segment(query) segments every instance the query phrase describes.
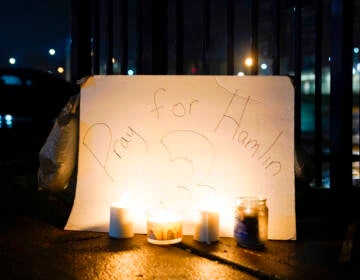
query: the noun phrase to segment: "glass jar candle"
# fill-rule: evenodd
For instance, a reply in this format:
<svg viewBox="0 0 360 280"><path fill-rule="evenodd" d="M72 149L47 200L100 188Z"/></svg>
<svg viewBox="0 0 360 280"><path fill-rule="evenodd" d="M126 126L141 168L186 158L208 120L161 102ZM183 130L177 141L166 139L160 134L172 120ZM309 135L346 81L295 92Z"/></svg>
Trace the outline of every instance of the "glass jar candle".
<svg viewBox="0 0 360 280"><path fill-rule="evenodd" d="M266 199L262 198L254 197L238 197L236 200L235 218L234 231L234 236L237 242L238 246L244 247L252 249L263 249L267 240L268 232L268 209L266 205Z"/></svg>
<svg viewBox="0 0 360 280"><path fill-rule="evenodd" d="M147 223L147 241L150 243L160 245L165 245L178 243L182 241L182 215L168 209L161 210L153 211L148 214Z"/></svg>

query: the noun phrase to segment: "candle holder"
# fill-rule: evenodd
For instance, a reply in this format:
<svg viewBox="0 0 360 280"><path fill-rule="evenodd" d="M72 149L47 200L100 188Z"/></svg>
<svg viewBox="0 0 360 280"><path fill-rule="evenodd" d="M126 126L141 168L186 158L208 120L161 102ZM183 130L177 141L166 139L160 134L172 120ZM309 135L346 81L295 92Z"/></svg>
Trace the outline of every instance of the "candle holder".
<svg viewBox="0 0 360 280"><path fill-rule="evenodd" d="M148 213L147 222L147 241L152 244L161 245L166 245L178 243L182 241L182 215L179 214L167 208L161 203L161 209L154 210Z"/></svg>
<svg viewBox="0 0 360 280"><path fill-rule="evenodd" d="M267 240L268 230L268 209L266 205L266 199L262 198L254 197L240 197L236 199L234 234L238 246L253 249L260 249L264 248Z"/></svg>

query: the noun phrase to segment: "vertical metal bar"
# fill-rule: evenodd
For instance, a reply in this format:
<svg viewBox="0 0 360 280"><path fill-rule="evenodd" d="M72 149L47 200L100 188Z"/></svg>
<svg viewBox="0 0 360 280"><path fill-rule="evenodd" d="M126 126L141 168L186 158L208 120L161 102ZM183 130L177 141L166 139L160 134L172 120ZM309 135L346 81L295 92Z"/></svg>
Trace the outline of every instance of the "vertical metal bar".
<svg viewBox="0 0 360 280"><path fill-rule="evenodd" d="M301 145L301 86L301 78L302 56L302 28L301 13L302 15L301 8L301 0L294 0L295 26L294 38L295 42L295 53L294 58L295 56L294 67L294 74L295 102L295 146L298 147Z"/></svg>
<svg viewBox="0 0 360 280"><path fill-rule="evenodd" d="M253 60L253 64L251 68L251 75L257 75L258 73L258 0L252 0L251 13L252 30L251 43L251 55Z"/></svg>
<svg viewBox="0 0 360 280"><path fill-rule="evenodd" d="M274 14L273 35L274 40L273 45L273 72L272 70L273 75L279 75L280 73L280 12L281 14L280 5L280 0L274 0Z"/></svg>
<svg viewBox="0 0 360 280"><path fill-rule="evenodd" d="M107 13L107 40L108 46L107 44L108 49L107 58L107 62L106 73L109 75L113 74L113 57L114 59L113 50L113 0L108 0Z"/></svg>
<svg viewBox="0 0 360 280"><path fill-rule="evenodd" d="M322 41L323 37L322 33L322 19L323 21L322 10L323 6L322 4L323 0L316 0L316 23L315 30L316 34L315 45L315 146L315 157L316 165L315 176L316 186L322 186L322 163L323 159L322 154L322 144L323 140L322 133L322 91L321 87L322 83Z"/></svg>
<svg viewBox="0 0 360 280"><path fill-rule="evenodd" d="M183 34L184 30L184 21L183 0L176 0L176 52L176 73L182 75L180 74L184 74L183 67L183 44L184 38Z"/></svg>
<svg viewBox="0 0 360 280"><path fill-rule="evenodd" d="M92 74L91 67L91 16L92 14L91 5L88 5L87 1L83 0L72 0L72 14L73 18L72 25L72 43L71 50L72 56L71 75L71 79L74 83L79 79Z"/></svg>
<svg viewBox="0 0 360 280"><path fill-rule="evenodd" d="M122 0L122 9L120 14L121 14L122 22L121 37L122 43L122 47L121 68L121 74L126 75L128 70L128 0Z"/></svg>
<svg viewBox="0 0 360 280"><path fill-rule="evenodd" d="M138 74L142 74L143 72L143 66L142 68L143 62L143 0L137 0L137 11L136 15L137 19L137 38L138 42L137 47L137 63L136 61L137 66L136 73Z"/></svg>
<svg viewBox="0 0 360 280"><path fill-rule="evenodd" d="M152 74L167 74L167 69L168 63L167 56L168 52L167 47L167 11L168 9L167 0L153 0L152 3Z"/></svg>
<svg viewBox="0 0 360 280"><path fill-rule="evenodd" d="M228 0L227 3L227 74L229 75L233 75L234 73L234 5L234 0Z"/></svg>
<svg viewBox="0 0 360 280"><path fill-rule="evenodd" d="M203 6L203 39L202 54L203 74L209 74L209 55L208 57L209 52L210 32L210 1L208 0L203 0L202 4Z"/></svg>
<svg viewBox="0 0 360 280"><path fill-rule="evenodd" d="M92 41L92 48L91 52L92 60L92 74L99 74L100 68L100 55L99 51L100 47L100 40L99 35L100 37L99 24L99 8L100 10L99 4L99 0L92 0Z"/></svg>
<svg viewBox="0 0 360 280"><path fill-rule="evenodd" d="M331 27L332 31L331 50L331 83L330 106L330 147L331 151L330 174L330 178L331 188L342 193L350 189L352 182L352 58L353 24L353 9L354 3L352 0L346 1L336 0L332 0L331 7Z"/></svg>

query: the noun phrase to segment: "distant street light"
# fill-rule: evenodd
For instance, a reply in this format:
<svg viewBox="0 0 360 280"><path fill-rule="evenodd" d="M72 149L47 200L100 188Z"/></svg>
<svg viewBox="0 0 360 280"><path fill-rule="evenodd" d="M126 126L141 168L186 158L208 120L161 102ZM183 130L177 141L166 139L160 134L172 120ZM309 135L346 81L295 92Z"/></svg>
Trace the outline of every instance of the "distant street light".
<svg viewBox="0 0 360 280"><path fill-rule="evenodd" d="M249 67L251 67L253 64L253 59L251 57L247 57L245 60L245 65Z"/></svg>
<svg viewBox="0 0 360 280"><path fill-rule="evenodd" d="M55 55L55 51L52 47L50 50L49 48L49 53L51 56Z"/></svg>
<svg viewBox="0 0 360 280"><path fill-rule="evenodd" d="M61 74L64 73L64 68L60 66L57 68L57 72Z"/></svg>
<svg viewBox="0 0 360 280"><path fill-rule="evenodd" d="M9 63L12 65L14 65L16 63L16 59L12 57L9 59Z"/></svg>

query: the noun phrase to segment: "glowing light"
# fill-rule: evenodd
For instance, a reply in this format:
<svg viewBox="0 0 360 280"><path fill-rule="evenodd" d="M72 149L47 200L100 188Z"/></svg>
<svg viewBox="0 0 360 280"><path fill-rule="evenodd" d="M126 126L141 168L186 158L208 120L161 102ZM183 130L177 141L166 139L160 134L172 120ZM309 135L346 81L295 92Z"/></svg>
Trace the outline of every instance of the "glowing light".
<svg viewBox="0 0 360 280"><path fill-rule="evenodd" d="M356 69L354 68L352 68L352 74L355 75L356 73Z"/></svg>
<svg viewBox="0 0 360 280"><path fill-rule="evenodd" d="M55 55L55 51L56 52L52 47L50 50L49 48L49 53L51 56Z"/></svg>
<svg viewBox="0 0 360 280"><path fill-rule="evenodd" d="M129 76L135 75L134 74L134 70L130 69L129 68L128 72L127 72Z"/></svg>
<svg viewBox="0 0 360 280"><path fill-rule="evenodd" d="M301 77L301 81L315 80L315 74L313 73L308 73L306 74L302 74Z"/></svg>
<svg viewBox="0 0 360 280"><path fill-rule="evenodd" d="M328 61L331 62L331 57L328 57Z"/></svg>
<svg viewBox="0 0 360 280"><path fill-rule="evenodd" d="M9 63L13 65L16 63L16 59L12 57L9 59Z"/></svg>
<svg viewBox="0 0 360 280"><path fill-rule="evenodd" d="M12 115L7 114L4 116L5 120L6 121L12 121L13 118Z"/></svg>
<svg viewBox="0 0 360 280"><path fill-rule="evenodd" d="M61 74L64 73L64 68L60 66L57 68L57 72Z"/></svg>
<svg viewBox="0 0 360 280"><path fill-rule="evenodd" d="M358 54L359 52L359 48L358 47L354 47L354 49L353 50L355 54Z"/></svg>
<svg viewBox="0 0 360 280"><path fill-rule="evenodd" d="M247 57L245 60L245 65L249 67L251 67L253 64L253 59L251 57Z"/></svg>
<svg viewBox="0 0 360 280"><path fill-rule="evenodd" d="M262 63L260 66L260 67L262 70L266 70L268 67L269 66L265 63Z"/></svg>
<svg viewBox="0 0 360 280"><path fill-rule="evenodd" d="M358 62L356 67L358 72L360 72L360 62L359 64Z"/></svg>
<svg viewBox="0 0 360 280"><path fill-rule="evenodd" d="M8 127L12 127L13 123L13 116L8 114L7 113L4 117L6 126Z"/></svg>
<svg viewBox="0 0 360 280"><path fill-rule="evenodd" d="M304 85L304 91L307 93L309 93L310 89L310 83L309 82L305 82Z"/></svg>
<svg viewBox="0 0 360 280"><path fill-rule="evenodd" d="M113 65L116 61L114 57L113 56L112 60Z"/></svg>
<svg viewBox="0 0 360 280"><path fill-rule="evenodd" d="M237 73L238 76L245 76L245 73L240 71L240 72Z"/></svg>

